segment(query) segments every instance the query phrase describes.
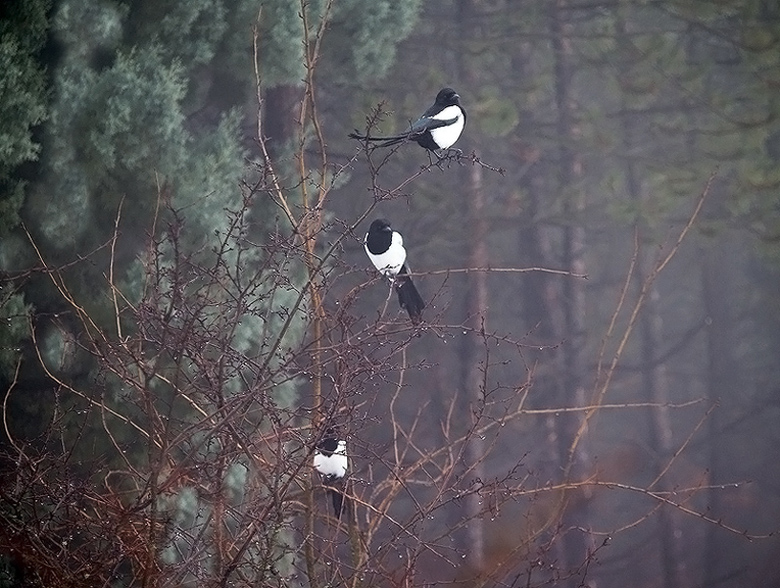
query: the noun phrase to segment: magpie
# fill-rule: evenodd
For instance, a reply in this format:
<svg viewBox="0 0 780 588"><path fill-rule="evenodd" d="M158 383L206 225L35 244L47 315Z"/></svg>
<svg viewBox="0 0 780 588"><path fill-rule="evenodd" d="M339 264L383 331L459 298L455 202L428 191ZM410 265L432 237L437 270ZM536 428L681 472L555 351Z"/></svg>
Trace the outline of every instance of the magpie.
<svg viewBox="0 0 780 588"><path fill-rule="evenodd" d="M328 486L328 492L331 496L336 518L340 519L345 499L343 492L337 486L342 486L348 469L348 458L346 452L346 441L339 438L337 432L334 427L328 427L321 441L316 446L313 459L314 468L323 478L323 484Z"/></svg>
<svg viewBox="0 0 780 588"><path fill-rule="evenodd" d="M376 147L389 147L411 140L415 141L421 146L434 152L440 149L449 149L458 139L465 125L466 119L466 113L460 103L460 97L452 88L446 87L439 91L434 102L410 128L407 132L399 135L387 137L375 137L353 133L348 134L350 138L372 142L376 142Z"/></svg>
<svg viewBox="0 0 780 588"><path fill-rule="evenodd" d="M385 219L376 219L371 224L364 240L364 247L367 254L372 263L380 273L390 279L396 290L401 308L407 311L413 323L417 324L422 320L421 316L425 303L411 280L406 263L406 252L401 234L393 230L389 222Z"/></svg>

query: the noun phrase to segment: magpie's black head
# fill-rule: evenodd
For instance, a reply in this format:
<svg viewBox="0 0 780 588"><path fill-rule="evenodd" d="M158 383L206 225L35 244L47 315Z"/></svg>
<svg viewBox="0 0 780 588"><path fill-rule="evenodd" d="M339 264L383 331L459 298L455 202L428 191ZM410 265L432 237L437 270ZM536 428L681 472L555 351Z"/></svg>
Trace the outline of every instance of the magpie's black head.
<svg viewBox="0 0 780 588"><path fill-rule="evenodd" d="M330 455L337 450L339 439L339 432L337 427L333 426L328 426L317 446L317 448L326 455Z"/></svg>
<svg viewBox="0 0 780 588"><path fill-rule="evenodd" d="M385 219L380 218L373 221L370 226L369 233L373 234L383 232L393 232L389 221Z"/></svg>
<svg viewBox="0 0 780 588"><path fill-rule="evenodd" d="M459 95L451 88L447 87L440 90L437 95L435 101L437 105L446 106L459 105Z"/></svg>

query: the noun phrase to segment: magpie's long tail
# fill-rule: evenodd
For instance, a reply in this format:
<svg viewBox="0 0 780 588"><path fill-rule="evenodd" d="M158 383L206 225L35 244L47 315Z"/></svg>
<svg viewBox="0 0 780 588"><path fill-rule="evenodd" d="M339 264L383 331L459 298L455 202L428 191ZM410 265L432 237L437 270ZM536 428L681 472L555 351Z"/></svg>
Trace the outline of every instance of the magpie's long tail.
<svg viewBox="0 0 780 588"><path fill-rule="evenodd" d="M375 147L388 147L396 145L406 141L410 139L410 133L405 133L400 135L385 137L373 137L369 135L361 135L357 133L351 133L347 136L351 138L363 141L376 142Z"/></svg>
<svg viewBox="0 0 780 588"><path fill-rule="evenodd" d="M409 276L407 267L404 264L395 279L395 288L398 295L400 306L407 311L413 323L416 324L420 323L422 319L422 312L425 306L425 303Z"/></svg>
<svg viewBox="0 0 780 588"><path fill-rule="evenodd" d="M348 502L348 500L342 492L336 489L330 488L329 487L328 491L331 496L332 501L336 518L340 519L343 511Z"/></svg>

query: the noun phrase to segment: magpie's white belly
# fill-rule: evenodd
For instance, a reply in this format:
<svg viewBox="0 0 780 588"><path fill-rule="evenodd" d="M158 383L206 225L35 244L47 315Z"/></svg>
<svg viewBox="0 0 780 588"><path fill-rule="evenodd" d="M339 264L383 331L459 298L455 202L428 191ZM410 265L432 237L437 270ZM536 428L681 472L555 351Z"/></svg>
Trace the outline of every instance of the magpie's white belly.
<svg viewBox="0 0 780 588"><path fill-rule="evenodd" d="M317 451L314 455L314 468L322 475L331 477L340 478L345 477L348 467L348 459L345 454L337 453L327 456Z"/></svg>
<svg viewBox="0 0 780 588"><path fill-rule="evenodd" d="M464 127L465 121L460 108L456 106L448 106L433 118L445 120L458 117L453 124L447 126L432 130L431 135L436 143L443 149L447 149L453 145L458 139Z"/></svg>
<svg viewBox="0 0 780 588"><path fill-rule="evenodd" d="M391 249L382 254L376 255L370 255L370 259L379 272L386 276L394 276L398 274L405 261L405 251L402 256L398 251L391 248Z"/></svg>

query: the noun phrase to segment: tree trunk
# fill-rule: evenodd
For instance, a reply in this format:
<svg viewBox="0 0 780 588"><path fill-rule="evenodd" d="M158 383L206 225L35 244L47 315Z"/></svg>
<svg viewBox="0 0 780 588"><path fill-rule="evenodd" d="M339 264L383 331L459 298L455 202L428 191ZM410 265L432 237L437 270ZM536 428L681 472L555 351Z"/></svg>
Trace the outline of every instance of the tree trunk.
<svg viewBox="0 0 780 588"><path fill-rule="evenodd" d="M572 25L566 20L567 6L566 0L555 0L550 9L549 18L554 64L554 89L557 114L556 127L558 147L560 188L563 198L563 211L567 224L563 229L562 242L562 261L565 268L577 274L585 274L585 231L578 218L584 206L584 195L576 186L583 173L581 159L572 147L581 133L575 115L577 109L572 84L574 57L572 47ZM557 313L561 317L562 341L558 356L560 378L558 399L561 406L586 405L584 382L584 357L585 286L584 281L570 278L562 281ZM569 493L562 516L563 550L561 562L563 570L572 572L581 567L594 547L592 537L579 531L589 528L588 492L580 490L575 494ZM587 472L589 459L584 438L576 439L582 416L575 413L562 413L554 419L557 431L559 463L569 480L575 480ZM576 573L571 581L572 585L581 584L581 580Z"/></svg>
<svg viewBox="0 0 780 588"><path fill-rule="evenodd" d="M639 325L642 353L642 395L645 401L657 405L647 410L649 445L655 456L653 471L656 476L661 474L666 464L673 454L673 439L668 398L668 383L665 365L656 361L661 352L662 332L662 322L657 303L659 296L658 288L653 284L645 300ZM680 545L681 530L677 513L670 508L664 507L659 510L657 520L661 563L661 576L664 588L679 588L684 565ZM626 186L629 198L641 209L640 202L645 196L638 178L633 159L641 147L637 142L637 132L634 115L628 114L621 118L622 142L625 166ZM619 9L616 19L616 37L619 49L618 53L622 58L618 66L621 80L631 76L634 53L622 13ZM644 251L641 238L642 224L639 220L633 228L640 232L637 270L634 275L634 284L638 294L652 269L653 258ZM668 479L662 476L651 490L665 492L671 489ZM623 97L622 112L629 112L630 108Z"/></svg>
<svg viewBox="0 0 780 588"><path fill-rule="evenodd" d="M728 295L723 283L722 260L725 254L714 245L702 253L702 295L707 323L707 391L710 404L715 404L739 388L736 375L738 370L734 363L731 347L735 330L731 318L731 306ZM716 586L723 571L723 555L720 529L709 524L705 530L703 573L702 586ZM707 436L709 484L713 486L723 482L723 464L720 458L722 452L720 411L716 409L709 415L706 432ZM713 488L707 494L707 512L718 518L723 511L720 502L721 489Z"/></svg>
<svg viewBox="0 0 780 588"><path fill-rule="evenodd" d="M739 389L737 370L731 348L735 331L734 327L732 303L729 296L729 282L724 280L724 260L731 259L734 253L725 237L721 236L718 242L727 244L719 246L716 242L701 250L701 293L707 325L706 332L707 371L705 377L707 397L712 406ZM724 565L722 535L719 528L714 525L707 525L704 530L703 563L701 586L715 586L723 582ZM720 456L723 452L721 436L722 421L721 410L715 409L709 416L706 424L708 473L708 485L715 486L723 480L724 464ZM695 67L701 66L703 57L708 55L708 48L697 34L695 24L688 25L685 48L688 62ZM684 111L688 119L689 131L686 138L689 158L693 161L697 152L697 131L700 127L700 116L695 108ZM721 490L713 487L707 493L707 513L716 518L722 515ZM704 76L705 95L712 95L715 91L710 76Z"/></svg>
<svg viewBox="0 0 780 588"><path fill-rule="evenodd" d="M461 396L470 406L469 414L479 414L484 402L483 370L480 366L485 355L484 340L478 335L484 326L488 305L487 274L483 272L473 272L466 276L467 292L466 312L468 325L474 330L465 341L463 354L464 364L463 390ZM476 164L464 170L467 175L464 184L465 207L471 229L468 233L468 267L488 267L489 260L486 242L487 220L484 213L485 199L482 168ZM478 8L476 0L461 0L458 6L460 38L463 42L463 50L459 54L459 67L461 76L467 87L477 88L479 82L479 71L475 69L469 50L469 42L479 36L479 28L474 26ZM481 518L481 497L473 493L467 500L469 567L477 573L484 571L484 530ZM485 480L484 465L485 443L475 434L469 438L466 453L469 465L473 467L470 478Z"/></svg>
<svg viewBox="0 0 780 588"><path fill-rule="evenodd" d="M465 357L466 362L465 397L469 399L472 406L471 414L479 413L484 403L484 390L482 362L485 356L484 344L479 332L483 329L488 307L487 274L483 272L474 272L467 275L467 311L469 324L475 331L469 335ZM466 192L469 203L469 212L470 224L474 229L470 232L469 247L469 267L488 267L489 261L485 238L487 231L487 222L483 213L485 199L482 183L482 167L472 166L469 170L469 184ZM482 571L484 566L484 546L483 527L481 519L481 499L479 495L471 494L468 503L468 516L473 518L468 525L469 537L469 564L472 569ZM484 465L485 443L477 434L468 439L467 457L469 465L474 464L471 478L485 480Z"/></svg>
<svg viewBox="0 0 780 588"><path fill-rule="evenodd" d="M301 87L294 85L281 85L265 90L265 104L263 120L263 133L268 142L269 151L273 157L277 157L290 147L296 136L296 131L300 114L301 99L303 95Z"/></svg>
<svg viewBox="0 0 780 588"><path fill-rule="evenodd" d="M655 455L653 470L656 476L661 474L674 452L670 410L668 406L669 399L666 366L655 359L660 353L662 337L662 320L658 311L657 302L659 296L657 290L653 285L645 301L640 323L642 346L642 380L643 396L647 402L657 405L649 410L648 417L649 445ZM661 573L664 588L680 588L685 562L681 556L680 542L682 532L676 510L665 506L659 510L657 522L661 552ZM653 491L666 492L672 490L672 485L666 477L661 477L652 488ZM638 288L651 268L638 269Z"/></svg>

